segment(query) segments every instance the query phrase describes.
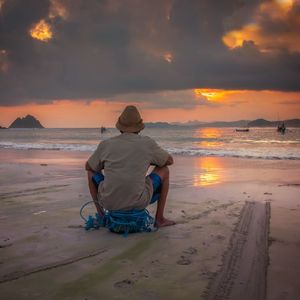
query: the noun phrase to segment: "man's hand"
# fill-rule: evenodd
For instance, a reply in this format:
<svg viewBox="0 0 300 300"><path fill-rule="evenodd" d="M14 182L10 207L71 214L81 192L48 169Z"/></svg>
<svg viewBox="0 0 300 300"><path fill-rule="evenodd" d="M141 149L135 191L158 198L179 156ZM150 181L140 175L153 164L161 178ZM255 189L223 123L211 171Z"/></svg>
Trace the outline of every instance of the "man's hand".
<svg viewBox="0 0 300 300"><path fill-rule="evenodd" d="M167 160L165 164L165 166L172 165L174 162L173 157L170 155L169 155Z"/></svg>
<svg viewBox="0 0 300 300"><path fill-rule="evenodd" d="M88 163L87 161L85 165L85 169L86 171L90 171L95 172L93 170Z"/></svg>

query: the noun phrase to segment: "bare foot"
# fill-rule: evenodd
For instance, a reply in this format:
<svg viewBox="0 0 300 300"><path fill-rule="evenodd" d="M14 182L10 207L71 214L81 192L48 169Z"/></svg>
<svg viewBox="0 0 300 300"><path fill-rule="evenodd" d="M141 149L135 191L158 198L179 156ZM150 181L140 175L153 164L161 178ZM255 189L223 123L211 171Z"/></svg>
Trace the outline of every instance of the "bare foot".
<svg viewBox="0 0 300 300"><path fill-rule="evenodd" d="M163 227L175 225L176 223L175 221L166 219L167 218L162 218L164 219L159 219L158 221L158 218L155 222L155 226L158 227Z"/></svg>

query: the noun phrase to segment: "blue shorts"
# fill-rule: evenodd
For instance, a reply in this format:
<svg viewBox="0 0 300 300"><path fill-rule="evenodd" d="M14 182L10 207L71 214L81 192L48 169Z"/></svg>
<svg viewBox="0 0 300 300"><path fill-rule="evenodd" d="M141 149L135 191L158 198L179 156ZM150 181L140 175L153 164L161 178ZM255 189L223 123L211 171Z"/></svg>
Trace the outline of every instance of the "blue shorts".
<svg viewBox="0 0 300 300"><path fill-rule="evenodd" d="M101 173L97 172L92 176L92 180L96 187L98 188L98 187L100 183L100 182L104 180L104 175Z"/></svg>
<svg viewBox="0 0 300 300"><path fill-rule="evenodd" d="M159 200L161 191L162 183L161 179L159 175L155 173L151 173L149 176L149 177L152 181L153 189L153 193L152 197L150 201L150 204L154 203ZM98 172L93 175L92 180L97 188L100 183L100 182L104 180L104 176L102 173L98 173Z"/></svg>
<svg viewBox="0 0 300 300"><path fill-rule="evenodd" d="M153 193L152 197L150 201L150 204L154 203L159 200L160 196L161 189L162 185L162 181L160 176L159 175L155 173L151 173L149 176L152 181L153 189Z"/></svg>

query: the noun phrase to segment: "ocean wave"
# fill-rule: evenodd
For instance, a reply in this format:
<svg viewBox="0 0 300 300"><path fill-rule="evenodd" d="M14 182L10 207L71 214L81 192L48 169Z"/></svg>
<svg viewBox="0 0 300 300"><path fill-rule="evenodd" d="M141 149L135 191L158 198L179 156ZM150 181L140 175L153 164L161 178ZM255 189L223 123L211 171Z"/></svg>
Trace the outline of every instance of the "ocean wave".
<svg viewBox="0 0 300 300"><path fill-rule="evenodd" d="M270 149L259 149L261 150L253 149L248 149L246 150L239 148L233 150L219 149L186 149L172 148L168 148L167 151L173 155L192 156L205 156L228 157L242 158L253 159L257 159L280 160L300 160L300 153L296 151L270 151Z"/></svg>
<svg viewBox="0 0 300 300"><path fill-rule="evenodd" d="M274 140L270 139L266 140L244 139L233 139L229 142L233 144L236 143L241 143L258 144L280 144L284 145L287 144L300 144L300 140Z"/></svg>
<svg viewBox="0 0 300 300"><path fill-rule="evenodd" d="M12 149L23 150L40 150L61 151L74 151L87 152L91 152L95 150L97 146L98 145L77 144L60 144L56 143L52 144L48 143L24 143L4 142L0 142L0 148Z"/></svg>
<svg viewBox="0 0 300 300"><path fill-rule="evenodd" d="M206 156L229 157L257 159L284 160L300 160L300 151L297 149L282 149L265 147L263 148L245 148L237 147L233 149L224 149L226 148L219 149L213 148L209 149L205 148L187 147L173 147L161 145L164 148L171 154L182 156ZM96 149L97 145L88 144L66 143L32 143L0 142L0 148L22 150L37 150L60 151L87 152L92 152Z"/></svg>

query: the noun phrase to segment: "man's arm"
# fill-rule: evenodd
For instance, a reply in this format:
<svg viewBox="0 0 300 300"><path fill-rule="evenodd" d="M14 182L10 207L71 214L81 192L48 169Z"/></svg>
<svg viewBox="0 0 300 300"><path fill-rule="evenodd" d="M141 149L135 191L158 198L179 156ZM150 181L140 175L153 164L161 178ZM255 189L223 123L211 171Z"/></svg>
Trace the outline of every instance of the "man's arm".
<svg viewBox="0 0 300 300"><path fill-rule="evenodd" d="M149 147L151 150L151 160L150 164L153 165L160 167L171 165L174 163L173 157L165 150L158 145L153 139L149 138L148 138L147 142L149 143Z"/></svg>
<svg viewBox="0 0 300 300"><path fill-rule="evenodd" d="M94 171L86 161L85 168L86 169L88 176L88 184L90 192L91 195L97 210L98 214L101 216L105 215L104 214L104 212L98 201L97 196L98 192L96 187L94 183L92 178L95 172Z"/></svg>
<svg viewBox="0 0 300 300"><path fill-rule="evenodd" d="M95 172L94 171L86 161L85 168L87 172L88 178L88 183L90 192L93 200L96 201L97 201L97 189L94 184L92 178Z"/></svg>

